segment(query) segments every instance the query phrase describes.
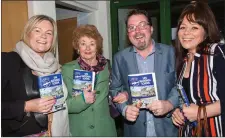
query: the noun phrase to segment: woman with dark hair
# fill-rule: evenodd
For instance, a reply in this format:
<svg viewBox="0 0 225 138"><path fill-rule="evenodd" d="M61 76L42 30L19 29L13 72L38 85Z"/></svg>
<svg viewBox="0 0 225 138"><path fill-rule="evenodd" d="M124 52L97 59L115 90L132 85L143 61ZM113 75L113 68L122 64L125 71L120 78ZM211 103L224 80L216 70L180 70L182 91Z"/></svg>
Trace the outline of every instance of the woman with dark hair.
<svg viewBox="0 0 225 138"><path fill-rule="evenodd" d="M108 99L109 91L109 86L108 88L109 80L109 73L108 64L106 58L102 54L103 43L103 39L97 29L94 25L81 25L74 30L73 39L73 47L79 55L78 59L71 62L65 64L62 71L63 75L63 78L68 89L68 96L67 101L69 114L70 124L70 129L73 137L74 136L116 136L116 132L115 123L112 117L110 116ZM91 71L96 73L94 90L91 92L92 87L85 88L81 95L72 96L73 80L73 70L76 69Z"/></svg>
<svg viewBox="0 0 225 138"><path fill-rule="evenodd" d="M224 128L225 106L220 106L225 104L225 84L224 86L225 79L225 75L221 72L224 72L225 68L225 49L224 45L220 44L220 34L216 22L215 18L210 8L206 3L200 2L193 2L184 8L180 16L178 21L178 25L176 45L176 65L179 78L178 79L178 84L182 85L187 94L188 98L191 103L189 107L182 105L182 113L180 109L177 109L173 112L172 117L173 123L177 126L182 127L186 126L184 130L184 136L192 136L192 132L189 125L185 124L185 118L191 122L198 120L197 119L198 108L203 106L206 108L208 129L204 131L210 132L208 136L224 136ZM200 116L200 118L203 119L203 111Z"/></svg>

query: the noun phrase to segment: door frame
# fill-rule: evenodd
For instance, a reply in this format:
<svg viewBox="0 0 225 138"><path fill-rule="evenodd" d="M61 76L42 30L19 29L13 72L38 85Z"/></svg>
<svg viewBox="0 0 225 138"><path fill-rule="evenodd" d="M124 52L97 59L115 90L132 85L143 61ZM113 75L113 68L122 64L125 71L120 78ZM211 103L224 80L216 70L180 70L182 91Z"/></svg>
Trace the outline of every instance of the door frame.
<svg viewBox="0 0 225 138"><path fill-rule="evenodd" d="M112 56L114 56L114 54L118 52L119 44L118 19L118 10L119 8L123 8L129 6L137 5L138 4L142 4L146 3L155 2L159 1L160 5L160 37L161 43L167 44L171 44L171 31L170 6L170 0L130 0L128 1L110 0L110 4L111 22L111 31L112 49Z"/></svg>

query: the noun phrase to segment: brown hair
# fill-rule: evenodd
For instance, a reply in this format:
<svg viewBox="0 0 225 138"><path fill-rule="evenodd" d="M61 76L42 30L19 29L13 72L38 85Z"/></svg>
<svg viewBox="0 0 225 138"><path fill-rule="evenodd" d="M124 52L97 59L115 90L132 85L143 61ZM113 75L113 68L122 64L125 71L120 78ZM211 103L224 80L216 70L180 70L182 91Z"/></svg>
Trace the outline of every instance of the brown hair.
<svg viewBox="0 0 225 138"><path fill-rule="evenodd" d="M127 18L125 22L126 26L129 26L127 24L130 17L134 15L144 15L147 19L149 23L150 26L152 26L152 22L150 17L147 11L138 9L133 9L135 10L130 11L127 16Z"/></svg>
<svg viewBox="0 0 225 138"><path fill-rule="evenodd" d="M191 22L196 23L200 25L204 28L206 35L206 39L197 46L197 52L207 54L204 50L205 47L212 43L216 43L220 41L220 33L213 13L207 3L205 3L201 1L194 1L186 6L183 10L178 20L176 43L175 45L176 53L176 67L178 74L183 62L183 60L186 55L188 51L182 47L182 46L178 37L178 32L180 28L180 26L184 18L185 16L189 22Z"/></svg>
<svg viewBox="0 0 225 138"><path fill-rule="evenodd" d="M97 50L97 54L102 54L103 50L102 51L103 47L103 39L101 35L98 31L96 27L94 25L90 25L88 24L86 25L81 25L76 28L73 33L73 46L75 50L78 50L79 46L79 40L80 38L85 36L93 39L96 41Z"/></svg>
<svg viewBox="0 0 225 138"><path fill-rule="evenodd" d="M24 28L21 36L21 40L29 46L30 46L29 41L29 35L33 29L34 29L36 25L45 20L50 22L52 24L53 28L53 39L52 44L50 48L50 51L52 51L56 48L57 34L57 29L56 22L51 17L44 15L37 15L33 16L29 19Z"/></svg>

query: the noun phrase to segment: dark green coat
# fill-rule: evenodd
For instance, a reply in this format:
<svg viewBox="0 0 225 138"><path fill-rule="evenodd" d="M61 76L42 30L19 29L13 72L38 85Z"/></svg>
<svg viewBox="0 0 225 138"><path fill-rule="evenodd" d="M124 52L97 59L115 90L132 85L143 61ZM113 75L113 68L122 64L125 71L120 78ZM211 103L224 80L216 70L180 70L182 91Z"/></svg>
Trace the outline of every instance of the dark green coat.
<svg viewBox="0 0 225 138"><path fill-rule="evenodd" d="M96 101L92 104L86 104L83 99L81 95L74 97L71 96L73 83L73 70L76 69L81 69L78 63L75 59L74 61L67 63L62 67L62 71L63 79L67 87L68 91L68 96L67 101L69 116L70 131L73 137L74 136L116 136L116 132L115 123L109 112L108 99L107 100L108 94L108 90L109 76L108 65L106 65L104 70L100 72L97 81L95 90L101 92L98 94L96 94Z"/></svg>

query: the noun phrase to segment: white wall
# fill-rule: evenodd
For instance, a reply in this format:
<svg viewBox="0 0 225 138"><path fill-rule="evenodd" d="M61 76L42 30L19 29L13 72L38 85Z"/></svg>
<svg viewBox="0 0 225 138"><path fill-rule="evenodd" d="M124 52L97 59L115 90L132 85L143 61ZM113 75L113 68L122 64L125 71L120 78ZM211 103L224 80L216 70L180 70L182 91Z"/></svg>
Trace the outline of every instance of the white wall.
<svg viewBox="0 0 225 138"><path fill-rule="evenodd" d="M83 6L88 7L91 9L93 9L97 10L98 8L98 3L95 1L75 1L81 5L85 5Z"/></svg>
<svg viewBox="0 0 225 138"><path fill-rule="evenodd" d="M28 7L28 16L29 18L33 16L33 15L42 14L47 15L51 17L56 20L56 12L55 1L27 1Z"/></svg>
<svg viewBox="0 0 225 138"><path fill-rule="evenodd" d="M90 13L80 12L77 17L77 24L78 26L82 24L87 24L91 21L89 21L89 16L91 15L88 15L92 13Z"/></svg>
<svg viewBox="0 0 225 138"><path fill-rule="evenodd" d="M110 13L110 2L108 1L98 1L98 5L99 9L95 12L96 16L96 26L101 34L103 38L103 51L104 51L103 55L107 58L111 60L112 60L112 51L111 34L111 30Z"/></svg>
<svg viewBox="0 0 225 138"><path fill-rule="evenodd" d="M59 20L66 19L70 18L77 17L80 12L76 11L68 10L60 8L56 8L56 19Z"/></svg>
<svg viewBox="0 0 225 138"><path fill-rule="evenodd" d="M86 24L86 23L95 25L101 34L103 38L103 55L107 58L112 59L111 39L110 22L110 13L109 8L110 2L108 1L68 1L60 0L58 1L27 1L28 3L28 13L29 17L30 17L37 14L44 14L49 16L56 20L56 10L55 3L59 3L63 5L64 6L72 7L74 8L75 7L80 10L84 12L77 15L78 19L78 24Z"/></svg>

